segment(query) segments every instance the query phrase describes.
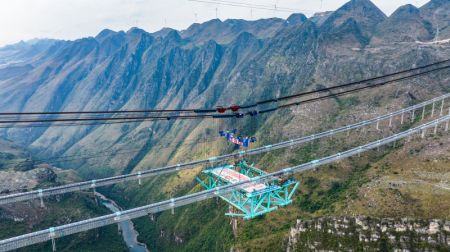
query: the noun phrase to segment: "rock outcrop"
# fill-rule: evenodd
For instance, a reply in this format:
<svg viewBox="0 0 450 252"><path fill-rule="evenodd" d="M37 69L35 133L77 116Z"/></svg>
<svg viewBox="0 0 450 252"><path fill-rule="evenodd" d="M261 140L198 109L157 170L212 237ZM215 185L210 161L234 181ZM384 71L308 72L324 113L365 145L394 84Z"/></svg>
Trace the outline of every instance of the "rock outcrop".
<svg viewBox="0 0 450 252"><path fill-rule="evenodd" d="M361 250L366 251L425 251L446 250L450 249L450 221L442 220L424 220L404 218L400 219L385 218L381 219L360 216L358 217L333 217L321 218L310 220L297 220L297 225L290 230L287 251L357 251Z"/></svg>

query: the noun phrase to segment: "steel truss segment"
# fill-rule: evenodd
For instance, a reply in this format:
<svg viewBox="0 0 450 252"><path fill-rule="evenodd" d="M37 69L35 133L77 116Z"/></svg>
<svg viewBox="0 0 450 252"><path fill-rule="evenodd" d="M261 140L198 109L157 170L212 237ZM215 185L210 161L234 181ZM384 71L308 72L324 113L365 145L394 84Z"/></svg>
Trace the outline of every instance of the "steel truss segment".
<svg viewBox="0 0 450 252"><path fill-rule="evenodd" d="M217 194L218 196L239 211L239 213L227 213L226 216L241 217L245 220L248 220L276 210L280 207L283 207L292 203L292 197L300 182L290 179L286 180L282 180L277 177L274 177L264 182L260 181L253 182L253 178L257 178L268 174L262 170L257 168L252 165L248 165L244 159L235 165L224 165L207 169L202 172L206 177L206 179L196 178L202 186L209 190L216 188L223 185L228 185L245 181L251 182L249 186L237 188L230 192Z"/></svg>

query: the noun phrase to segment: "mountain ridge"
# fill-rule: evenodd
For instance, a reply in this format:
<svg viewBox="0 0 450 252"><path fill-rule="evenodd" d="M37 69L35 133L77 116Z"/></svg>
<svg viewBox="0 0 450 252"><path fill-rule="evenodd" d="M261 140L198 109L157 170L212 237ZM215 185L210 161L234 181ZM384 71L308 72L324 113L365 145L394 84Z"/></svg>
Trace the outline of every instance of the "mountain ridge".
<svg viewBox="0 0 450 252"><path fill-rule="evenodd" d="M0 80L0 111L83 111L149 108L213 108L220 105L245 104L260 100L364 79L415 67L450 58L450 44L419 44L415 39L433 38L435 34L410 31L430 31L423 22L429 22L429 12L410 6L402 7L388 18L368 0L353 0L335 12L307 19L300 14L292 16L291 20L270 19L262 21L216 20L192 26L188 33L171 29L150 33L138 28L122 31L103 30L97 36L71 41L58 41L31 54L15 56L14 51L8 51L9 59L0 69L0 73L5 73ZM403 108L448 92L449 77L442 72L362 92L261 115L249 119L170 121L72 127L47 127L27 129L0 129L0 136L27 148L33 158L46 159L64 155L81 157L66 161L55 161L54 166L75 171L80 179L87 180L128 173L228 153L232 148L216 135L219 130L237 128L241 134L257 136L259 146L319 132ZM401 214L387 206L414 206L414 211L407 209L401 212L419 216L428 211L431 216L446 217L445 209L427 207L439 198L431 197L433 190L425 190L425 196L406 191L384 190L383 184L369 187L380 179L408 179L423 166L436 176L446 176L442 170L428 167L426 159L432 157L443 168L447 161L432 155L438 147L443 149L450 144L438 135L432 139L434 147L417 161L413 171L409 171L405 157L411 151L426 149L415 142L395 148L387 147L378 153L372 153L325 167L297 178L303 182L293 205L251 222L239 222L239 237L234 239L225 217L226 204L208 201L175 210L175 215L164 213L135 221L142 239L153 250L181 250L192 251L205 249L228 250L235 247L243 250L252 244L277 246L282 240L288 229L298 217L306 218L352 210L380 214ZM180 173L142 180L142 186L135 183L120 184L104 190L125 209L197 191L195 179L201 167ZM336 137L297 148L281 150L251 159L257 166L269 171L306 162L353 144L360 144L367 140L396 130L382 123L379 132L371 128L364 132L351 131L352 137ZM366 191L377 198L377 209L370 208L374 203L363 196ZM393 159L401 163L391 167L384 163ZM175 242L175 237L182 237L182 243ZM216 237L222 238L224 243L217 243ZM280 105L274 102L266 107ZM420 176L430 183L436 182ZM263 30L266 24L271 29Z"/></svg>
<svg viewBox="0 0 450 252"><path fill-rule="evenodd" d="M131 109L140 107L159 108L178 108L189 105L198 107L232 103L250 98L249 93L253 90L253 97L268 98L277 94L297 91L315 86L310 84L318 73L317 65L321 58L333 55L353 55L355 48L363 49L375 38L377 45L388 45L393 41L401 41L410 36L409 30L401 33L406 22L394 21L403 18L404 9L411 10L418 22L414 21L413 28L419 25L418 9L409 6L401 8L388 18L368 0L355 0L346 4L330 15L321 26L299 14L290 17L298 19L295 24L287 25L285 20L275 19L256 21L229 20L225 21L216 20L190 27L192 34L203 33L202 29L210 30L210 26L227 26L233 39L224 45L203 35L193 43L190 37L175 30L169 30L162 36L154 35L138 28L132 28L126 32L103 29L97 36L73 41L55 43L45 51L45 60L38 60L26 67L18 68L6 67L0 70L7 76L0 83L2 89L0 106L5 111L21 111L106 110ZM68 137L58 139L56 131L62 134L63 130L38 129L34 131L25 138L16 140L39 149L51 143L54 150L46 148L42 155L62 154L83 138L99 131L99 127L86 127L82 134L68 130L66 134L75 134L74 138ZM263 38L251 32L242 31L236 32L232 28L260 22L275 23L280 26L272 37ZM8 130L2 134L14 138L21 135L22 130ZM382 26L391 24L398 28L389 34L383 31ZM269 85L271 81L297 84L276 86ZM256 88L254 83L267 83ZM362 17L365 10L372 14ZM375 32L379 32L372 37L366 37ZM208 100L204 97L217 97ZM19 78L17 73L25 74Z"/></svg>
<svg viewBox="0 0 450 252"><path fill-rule="evenodd" d="M375 38L384 42L388 41L393 42L402 42L429 41L434 37L433 34L432 24L422 17L420 9L412 5L408 4L400 7L389 17L382 23L377 27Z"/></svg>

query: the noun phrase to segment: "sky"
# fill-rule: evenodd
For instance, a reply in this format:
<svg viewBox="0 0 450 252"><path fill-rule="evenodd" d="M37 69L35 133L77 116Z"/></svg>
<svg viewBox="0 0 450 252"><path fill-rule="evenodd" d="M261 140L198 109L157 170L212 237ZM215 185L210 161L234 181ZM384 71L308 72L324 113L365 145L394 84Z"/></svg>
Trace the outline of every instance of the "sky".
<svg viewBox="0 0 450 252"><path fill-rule="evenodd" d="M236 18L252 20L261 18L278 17L285 18L294 12L301 12L308 16L320 11L335 10L348 1L345 0L225 0L229 2L235 2L275 6L292 9L292 12L285 12L270 10L264 10L205 3L188 0L0 0L0 46L37 38L67 39L71 40L95 35L105 28L116 30L128 30L132 27L138 27L150 32L157 31L164 27L169 27L181 30L196 22L200 23L217 17L223 20L230 18ZM389 16L399 6L409 3L419 7L429 0L371 0Z"/></svg>

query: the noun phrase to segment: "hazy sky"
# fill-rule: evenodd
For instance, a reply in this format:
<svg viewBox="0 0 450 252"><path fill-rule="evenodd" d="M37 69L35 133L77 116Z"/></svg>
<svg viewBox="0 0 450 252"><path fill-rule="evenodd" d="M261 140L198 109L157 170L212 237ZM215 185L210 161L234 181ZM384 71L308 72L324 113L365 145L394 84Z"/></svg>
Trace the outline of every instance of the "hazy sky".
<svg viewBox="0 0 450 252"><path fill-rule="evenodd" d="M0 0L0 46L28 39L39 38L73 39L95 35L104 28L115 30L127 30L131 27L137 26L151 32L158 30L164 27L170 27L178 29L184 29L194 22L201 22L215 18L217 9L218 17L223 20L229 18L255 19L273 17L279 17L286 18L290 13L236 7L202 3L185 0ZM298 0L226 0L228 1L249 3L263 5L274 5L303 11L308 16L315 12L335 9L344 4L348 0L322 0ZM374 0L372 1L388 15L392 13L398 6L410 3L420 7L429 0Z"/></svg>

